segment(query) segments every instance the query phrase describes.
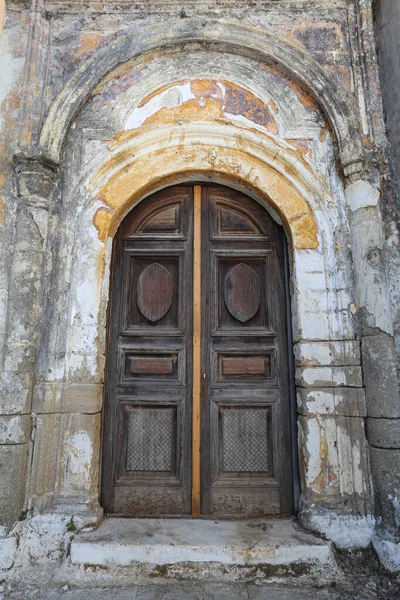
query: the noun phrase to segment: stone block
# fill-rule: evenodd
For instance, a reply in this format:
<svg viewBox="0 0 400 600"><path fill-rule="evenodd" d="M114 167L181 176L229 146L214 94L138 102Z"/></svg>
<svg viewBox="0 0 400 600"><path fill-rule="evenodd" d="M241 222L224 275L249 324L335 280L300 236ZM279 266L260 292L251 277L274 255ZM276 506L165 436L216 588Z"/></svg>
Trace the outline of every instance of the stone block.
<svg viewBox="0 0 400 600"><path fill-rule="evenodd" d="M341 388L329 388L315 389L297 388L297 405L299 413L306 416L315 415L331 415L355 417L365 417L366 413L365 392L363 388Z"/></svg>
<svg viewBox="0 0 400 600"><path fill-rule="evenodd" d="M397 536L400 529L400 449L383 449L370 446L369 450L372 475L374 479L375 500L376 514L383 527Z"/></svg>
<svg viewBox="0 0 400 600"><path fill-rule="evenodd" d="M71 383L67 384L63 382L50 382L35 386L33 397L33 412L38 413L79 413L94 414L99 412L102 406L103 388L102 384Z"/></svg>
<svg viewBox="0 0 400 600"><path fill-rule="evenodd" d="M36 413L54 413L62 411L62 402L64 386L64 382L55 381L53 382L49 382L36 384L33 392L32 411Z"/></svg>
<svg viewBox="0 0 400 600"><path fill-rule="evenodd" d="M45 414L41 415L37 415L36 421L35 438L31 468L31 493L34 499L34 505L40 504L40 508L42 508L42 497L48 497L50 501L54 493L54 483L57 470L58 452L61 416L60 414Z"/></svg>
<svg viewBox="0 0 400 600"><path fill-rule="evenodd" d="M362 341L362 352L363 370L366 392L366 396L368 415L374 418L387 418L389 419L400 418L400 404L396 365L396 360L394 348L394 341L391 336L384 334L379 335L364 337Z"/></svg>
<svg viewBox="0 0 400 600"><path fill-rule="evenodd" d="M29 387L31 376L29 373L19 373L3 371L0 376L0 414L10 415L13 414L22 414L30 411L30 391Z"/></svg>
<svg viewBox="0 0 400 600"><path fill-rule="evenodd" d="M363 387L361 366L337 366L331 367L327 366L325 367L300 367L296 368L295 376L297 385L303 387L315 387L319 388L326 387Z"/></svg>
<svg viewBox="0 0 400 600"><path fill-rule="evenodd" d="M29 441L31 433L31 416L27 414L26 415L22 415L0 416L0 444L22 444Z"/></svg>
<svg viewBox="0 0 400 600"><path fill-rule="evenodd" d="M357 496L363 505L369 502L368 467L364 426L364 419L352 417L323 417L319 416L309 417L299 416L298 420L299 432L299 451L300 473L304 498L322 506L328 503L345 506L351 496L355 502Z"/></svg>
<svg viewBox="0 0 400 600"><path fill-rule="evenodd" d="M63 412L93 414L98 413L101 411L103 399L103 384L81 384L70 384L65 387L63 402Z"/></svg>
<svg viewBox="0 0 400 600"><path fill-rule="evenodd" d="M310 273L323 274L325 271L325 258L323 253L319 251L303 249L294 249L295 262L294 264L296 276L300 278L304 274Z"/></svg>
<svg viewBox="0 0 400 600"><path fill-rule="evenodd" d="M93 383L95 384L102 383L104 378L104 354L99 352L95 353L79 353L71 352L68 356L68 381L75 383Z"/></svg>
<svg viewBox="0 0 400 600"><path fill-rule="evenodd" d="M61 439L62 451L59 457L59 464L57 488L64 495L75 495L79 492L83 497L97 489L99 474L99 458L101 413L95 415L67 414L62 416L61 427Z"/></svg>
<svg viewBox="0 0 400 600"><path fill-rule="evenodd" d="M330 331L331 331L328 312L307 312L307 314L298 313L296 317L297 327L297 335L295 335L295 339L314 340L325 340L331 337Z"/></svg>
<svg viewBox="0 0 400 600"><path fill-rule="evenodd" d="M294 347L296 365L301 366L343 366L360 365L360 345L358 341L354 340L345 340L343 341L332 341L308 342L306 341L297 343Z"/></svg>
<svg viewBox="0 0 400 600"><path fill-rule="evenodd" d="M20 516L23 509L26 475L26 466L29 444L20 444L16 445L0 446L0 525L6 528L11 528Z"/></svg>
<svg viewBox="0 0 400 600"><path fill-rule="evenodd" d="M310 561L319 563L322 569L329 569L332 559L332 553L329 543L297 528L295 524L279 519L270 519L268 525L268 535L258 527L249 532L248 523L241 521L232 522L228 521L178 519L170 519L162 521L155 519L114 519L103 521L97 530L79 533L71 543L71 563L75 565L94 565L106 568L128 567L138 563L162 565L185 563L222 563L228 567L234 565L286 565L301 562L306 564Z"/></svg>
<svg viewBox="0 0 400 600"><path fill-rule="evenodd" d="M378 448L395 449L400 449L400 419L382 419L368 418L367 423L368 440L370 445Z"/></svg>
<svg viewBox="0 0 400 600"><path fill-rule="evenodd" d="M69 329L69 334L67 351L79 354L95 353L99 351L104 352L105 336L105 329L103 326L93 325L82 325L78 326L76 325Z"/></svg>
<svg viewBox="0 0 400 600"><path fill-rule="evenodd" d="M37 415L36 440L32 465L31 483L35 507L46 505L46 495L54 503L83 505L98 495L100 434L101 414L60 414Z"/></svg>

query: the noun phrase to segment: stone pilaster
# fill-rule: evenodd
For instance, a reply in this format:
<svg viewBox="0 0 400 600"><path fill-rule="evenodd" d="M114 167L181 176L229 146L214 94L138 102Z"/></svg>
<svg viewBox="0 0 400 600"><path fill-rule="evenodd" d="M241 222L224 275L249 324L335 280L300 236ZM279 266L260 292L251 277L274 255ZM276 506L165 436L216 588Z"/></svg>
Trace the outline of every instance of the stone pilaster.
<svg viewBox="0 0 400 600"><path fill-rule="evenodd" d="M26 462L29 454L32 429L31 410L36 358L40 331L38 324L41 318L44 256L47 240L48 219L54 172L51 167L38 160L19 160L15 166L18 194L18 204L15 233L15 239L11 267L6 322L5 350L1 386L0 415L1 431L9 431L0 438L0 476L1 480L0 515L0 523L6 531L20 516L24 508Z"/></svg>
<svg viewBox="0 0 400 600"><path fill-rule="evenodd" d="M360 327L363 374L367 406L367 427L377 521L381 534L397 536L400 526L398 505L400 494L400 404L396 368L395 354L389 292L386 274L385 246L381 214L379 205L380 191L359 171L354 168L347 181L346 194L350 215L356 299Z"/></svg>

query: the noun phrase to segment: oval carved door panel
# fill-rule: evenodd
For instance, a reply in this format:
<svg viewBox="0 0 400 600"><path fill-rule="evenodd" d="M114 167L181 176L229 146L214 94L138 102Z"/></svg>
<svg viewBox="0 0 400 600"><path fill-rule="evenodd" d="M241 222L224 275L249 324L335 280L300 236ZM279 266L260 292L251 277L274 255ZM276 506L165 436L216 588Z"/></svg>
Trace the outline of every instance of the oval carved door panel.
<svg viewBox="0 0 400 600"><path fill-rule="evenodd" d="M239 263L232 268L228 273L225 279L224 286L224 297L226 306L233 317L243 323L249 321L257 312L261 303L261 292L259 278L255 271L250 267L244 263Z"/></svg>
<svg viewBox="0 0 400 600"><path fill-rule="evenodd" d="M174 288L174 284L171 276L167 269L158 263L153 263L147 267L140 275L137 286L137 305L142 315L151 322L156 322L166 315L172 304Z"/></svg>

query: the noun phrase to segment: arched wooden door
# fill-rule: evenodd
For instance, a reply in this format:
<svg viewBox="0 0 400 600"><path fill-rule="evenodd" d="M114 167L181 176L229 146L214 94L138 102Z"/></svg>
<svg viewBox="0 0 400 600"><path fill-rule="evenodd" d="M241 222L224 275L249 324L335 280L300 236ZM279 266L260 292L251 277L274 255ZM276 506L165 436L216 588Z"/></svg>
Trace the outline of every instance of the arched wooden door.
<svg viewBox="0 0 400 600"><path fill-rule="evenodd" d="M289 514L293 512L293 481L284 263L284 235L282 229L258 203L229 188L211 186L174 186L153 195L134 208L121 225L114 243L108 335L107 377L103 432L102 505L108 513L130 516L199 514L224 517Z"/></svg>

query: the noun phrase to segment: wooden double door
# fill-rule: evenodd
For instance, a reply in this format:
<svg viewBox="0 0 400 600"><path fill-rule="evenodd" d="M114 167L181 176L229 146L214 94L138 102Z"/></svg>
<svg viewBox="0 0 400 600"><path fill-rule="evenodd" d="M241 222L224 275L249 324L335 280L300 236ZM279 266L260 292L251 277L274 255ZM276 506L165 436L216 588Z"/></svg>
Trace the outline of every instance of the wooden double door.
<svg viewBox="0 0 400 600"><path fill-rule="evenodd" d="M171 187L149 197L132 210L121 225L114 242L109 317L106 396L103 424L102 505L107 512L127 516L208 515L216 517L252 517L293 513L293 480L284 257L284 237L282 229L261 205L242 194L222 186L187 185Z"/></svg>

